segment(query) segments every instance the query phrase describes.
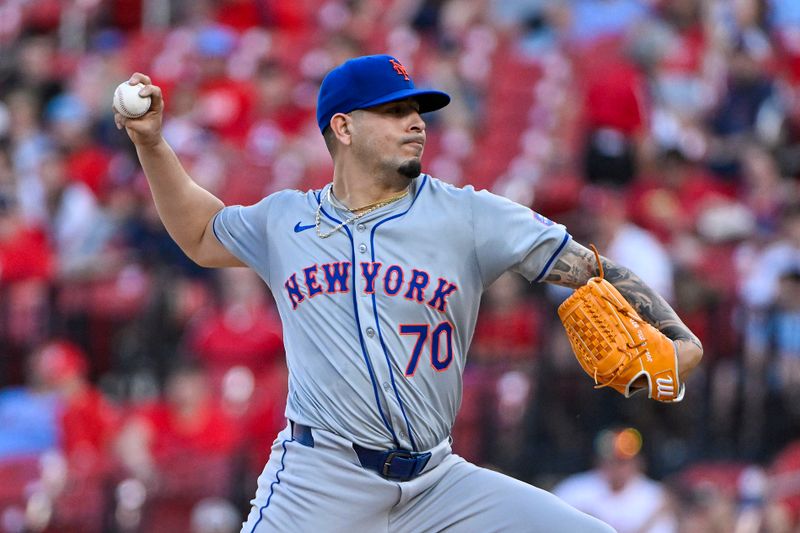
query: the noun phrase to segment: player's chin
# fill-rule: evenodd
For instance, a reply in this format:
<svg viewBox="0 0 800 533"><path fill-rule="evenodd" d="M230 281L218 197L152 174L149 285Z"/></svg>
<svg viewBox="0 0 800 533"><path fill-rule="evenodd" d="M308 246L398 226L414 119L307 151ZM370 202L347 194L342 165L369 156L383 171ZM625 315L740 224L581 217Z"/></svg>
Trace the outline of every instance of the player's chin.
<svg viewBox="0 0 800 533"><path fill-rule="evenodd" d="M410 179L415 179L420 175L421 171L421 161L419 157L416 157L405 161L398 166L397 171L399 174Z"/></svg>

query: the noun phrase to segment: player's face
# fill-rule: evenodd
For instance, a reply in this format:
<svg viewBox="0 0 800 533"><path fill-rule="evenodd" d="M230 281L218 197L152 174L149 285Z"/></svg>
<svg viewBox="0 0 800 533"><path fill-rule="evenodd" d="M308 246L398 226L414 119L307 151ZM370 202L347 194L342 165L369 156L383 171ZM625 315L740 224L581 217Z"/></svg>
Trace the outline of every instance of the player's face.
<svg viewBox="0 0 800 533"><path fill-rule="evenodd" d="M408 178L415 178L421 173L421 159L426 138L425 123L420 116L418 103L411 99L392 102L354 113L357 125L353 138L353 147L359 156L375 162L382 171L396 172Z"/></svg>

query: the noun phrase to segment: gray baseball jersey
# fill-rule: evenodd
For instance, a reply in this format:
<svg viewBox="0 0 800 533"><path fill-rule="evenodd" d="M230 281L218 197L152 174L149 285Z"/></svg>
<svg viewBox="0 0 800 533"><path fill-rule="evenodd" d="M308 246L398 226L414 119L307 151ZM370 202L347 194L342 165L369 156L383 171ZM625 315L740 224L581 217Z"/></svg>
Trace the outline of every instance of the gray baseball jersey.
<svg viewBox="0 0 800 533"><path fill-rule="evenodd" d="M461 401L463 371L483 291L506 270L514 270L533 282L543 279L570 238L565 228L525 207L488 192L456 187L424 174L413 181L408 197L368 214L323 239L315 231L315 216L319 215L323 233L352 216L325 188L318 191L280 191L249 207L229 206L216 215L213 226L217 238L230 252L255 270L272 289L282 321L289 377L286 417L308 426L328 430L362 446L375 449L429 450L448 437Z"/></svg>

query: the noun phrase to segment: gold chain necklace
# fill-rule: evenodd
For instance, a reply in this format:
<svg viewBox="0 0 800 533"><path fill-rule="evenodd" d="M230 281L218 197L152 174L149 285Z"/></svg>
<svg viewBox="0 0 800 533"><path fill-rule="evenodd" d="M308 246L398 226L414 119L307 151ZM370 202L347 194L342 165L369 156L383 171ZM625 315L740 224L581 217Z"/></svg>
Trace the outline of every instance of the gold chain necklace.
<svg viewBox="0 0 800 533"><path fill-rule="evenodd" d="M358 208L352 209L348 209L353 213L357 213L361 211L373 208L378 208L374 206L376 206L379 204L387 205L405 197L409 193L409 189L407 187L405 190L398 194L385 200L380 200L363 206Z"/></svg>
<svg viewBox="0 0 800 533"><path fill-rule="evenodd" d="M324 233L321 230L321 206L322 202L319 203L316 211L315 220L316 233L321 238L327 238L343 227L351 223L380 208L384 207L400 200L409 194L409 189L407 188L403 192L395 196L385 200L378 201L350 211L356 213L339 224L329 231ZM327 192L327 202L332 205L331 195L332 185Z"/></svg>

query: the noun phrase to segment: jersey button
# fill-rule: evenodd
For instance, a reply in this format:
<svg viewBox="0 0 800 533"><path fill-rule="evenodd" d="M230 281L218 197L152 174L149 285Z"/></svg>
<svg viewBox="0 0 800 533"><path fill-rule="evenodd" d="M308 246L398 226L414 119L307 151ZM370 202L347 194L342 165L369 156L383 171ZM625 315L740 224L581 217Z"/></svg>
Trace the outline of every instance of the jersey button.
<svg viewBox="0 0 800 533"><path fill-rule="evenodd" d="M367 252L367 246L363 243L359 245L359 250L362 254Z"/></svg>
<svg viewBox="0 0 800 533"><path fill-rule="evenodd" d="M360 232L361 232L365 231L366 227L363 223L359 223L357 226L357 230Z"/></svg>
<svg viewBox="0 0 800 533"><path fill-rule="evenodd" d="M390 386L389 382L384 382L383 385L384 390L389 391L391 388L391 384Z"/></svg>
<svg viewBox="0 0 800 533"><path fill-rule="evenodd" d="M372 337L375 335L375 331L372 327L368 327L366 330L366 333L368 337Z"/></svg>

